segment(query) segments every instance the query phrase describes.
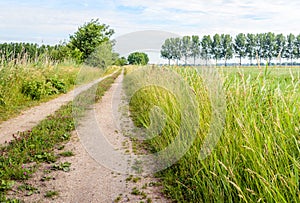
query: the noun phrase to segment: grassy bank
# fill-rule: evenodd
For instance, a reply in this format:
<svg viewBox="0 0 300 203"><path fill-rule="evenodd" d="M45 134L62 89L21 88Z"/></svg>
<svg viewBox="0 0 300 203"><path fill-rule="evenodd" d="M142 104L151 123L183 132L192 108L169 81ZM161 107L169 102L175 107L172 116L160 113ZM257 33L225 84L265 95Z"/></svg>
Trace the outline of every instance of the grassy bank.
<svg viewBox="0 0 300 203"><path fill-rule="evenodd" d="M53 64L49 62L43 62L31 63L19 61L19 62L12 61L12 62L0 64L0 122L19 114L23 110L27 108L49 100L60 94L65 93L71 89L77 84L83 84L98 78L105 73L103 70L84 66L79 66L72 63ZM111 72L113 69L108 71Z"/></svg>
<svg viewBox="0 0 300 203"><path fill-rule="evenodd" d="M199 154L204 139L207 135L211 119L211 106L208 95L202 80L192 68L172 68L175 72L180 74L187 82L194 93L198 102L199 120L199 128L196 139L188 151L178 162L171 167L157 174L162 179L165 191L174 201L181 202L298 202L300 198L300 183L299 179L300 161L300 81L300 73L299 68L287 69L269 69L257 70L256 68L248 69L225 68L219 72L223 79L222 85L226 95L226 120L222 135L217 145L209 156L203 160L199 159ZM165 126L156 137L146 142L151 152L160 151L170 144L177 135L183 122L179 106L172 93L165 89L154 87L148 87L140 90L131 98L130 109L136 125L148 128L152 122L148 114L154 106L159 106L165 113ZM126 88L144 82L133 78Z"/></svg>
<svg viewBox="0 0 300 203"><path fill-rule="evenodd" d="M68 170L69 164L61 163L57 163L60 155L54 153L54 149L62 149L63 144L69 140L71 133L75 128L73 113L76 112L76 116L82 116L85 109L89 107L90 104L100 100L105 91L108 90L115 79L120 73L120 71L105 79L90 89L82 93L74 99L82 101L85 99L84 105L74 106L72 101L61 107L55 114L50 116L35 127L32 130L15 135L15 139L6 146L1 146L0 151L0 202L13 201L6 199L6 193L14 186L16 182L20 182L26 184L26 180L30 179L39 168L39 164L44 162L49 163L53 163L53 167L56 169ZM96 94L96 99L95 97L87 102L86 98L91 94L95 88L97 89Z"/></svg>

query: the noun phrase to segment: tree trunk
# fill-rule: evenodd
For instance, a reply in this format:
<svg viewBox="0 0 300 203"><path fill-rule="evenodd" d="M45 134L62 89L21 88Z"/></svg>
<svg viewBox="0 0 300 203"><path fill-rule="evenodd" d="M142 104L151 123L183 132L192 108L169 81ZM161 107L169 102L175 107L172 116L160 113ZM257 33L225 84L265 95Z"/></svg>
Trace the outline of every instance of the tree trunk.
<svg viewBox="0 0 300 203"><path fill-rule="evenodd" d="M281 62L282 58L281 60L281 56L279 57L279 61L280 67L282 65Z"/></svg>
<svg viewBox="0 0 300 203"><path fill-rule="evenodd" d="M240 55L240 67L242 64L242 57Z"/></svg>
<svg viewBox="0 0 300 203"><path fill-rule="evenodd" d="M196 66L196 56L194 56L194 66Z"/></svg>
<svg viewBox="0 0 300 203"><path fill-rule="evenodd" d="M185 56L185 67L187 64L187 56Z"/></svg>
<svg viewBox="0 0 300 203"><path fill-rule="evenodd" d="M168 64L170 67L170 59L168 59Z"/></svg>

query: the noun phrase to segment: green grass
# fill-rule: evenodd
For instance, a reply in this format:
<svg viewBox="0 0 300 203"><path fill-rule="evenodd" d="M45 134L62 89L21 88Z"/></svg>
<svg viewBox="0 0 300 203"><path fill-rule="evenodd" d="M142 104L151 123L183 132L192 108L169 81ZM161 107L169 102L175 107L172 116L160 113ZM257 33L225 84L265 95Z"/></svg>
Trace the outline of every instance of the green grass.
<svg viewBox="0 0 300 203"><path fill-rule="evenodd" d="M13 61L5 64L1 62L0 67L0 122L8 119L19 114L23 110L54 98L58 95L66 92L73 88L78 84L83 84L98 78L103 75L111 73L117 68L111 68L106 71L96 68L87 67L83 65L79 66L73 63L69 62L58 64L53 64L48 61L32 63L20 61Z"/></svg>
<svg viewBox="0 0 300 203"><path fill-rule="evenodd" d="M259 70L255 68L245 68L241 69L225 68L218 70L223 79L222 84L226 98L226 120L222 135L217 145L209 156L205 160L199 159L199 153L204 139L207 135L211 119L211 105L202 78L197 76L192 68L170 68L182 76L193 91L198 102L199 122L199 130L193 144L184 156L175 164L157 174L163 183L164 190L175 202L299 202L300 196L300 183L299 179L300 159L300 69L270 68ZM135 93L130 102L130 108L133 119L137 126L148 128L152 125L149 116L152 106L159 106L165 113L165 126L156 137L146 141L152 152L160 151L170 144L178 134L181 122L185 122L180 113L180 100L167 90L157 87L146 87ZM136 78L130 78L124 88L129 96L133 86L143 82Z"/></svg>
<svg viewBox="0 0 300 203"><path fill-rule="evenodd" d="M70 170L70 163L66 162L62 163L55 163L57 160L57 155L54 154L54 150L61 146L70 139L71 133L75 128L75 123L73 113L76 112L78 116L82 116L89 105L96 101L100 100L105 91L109 89L114 80L120 73L120 71L105 79L98 84L94 85L97 90L96 100L94 99L82 106L74 106L72 101L63 106L57 111L53 115L49 116L30 131L22 132L15 135L15 139L5 145L0 147L0 202L4 202L8 201L5 196L6 192L12 188L16 181L24 181L33 176L35 171L38 170L38 165L43 162L52 163L51 170L62 170L66 171ZM92 90L89 89L76 97L75 100L85 98Z"/></svg>
<svg viewBox="0 0 300 203"><path fill-rule="evenodd" d="M59 192L57 191L47 191L44 196L44 197L48 198L52 198L59 195Z"/></svg>

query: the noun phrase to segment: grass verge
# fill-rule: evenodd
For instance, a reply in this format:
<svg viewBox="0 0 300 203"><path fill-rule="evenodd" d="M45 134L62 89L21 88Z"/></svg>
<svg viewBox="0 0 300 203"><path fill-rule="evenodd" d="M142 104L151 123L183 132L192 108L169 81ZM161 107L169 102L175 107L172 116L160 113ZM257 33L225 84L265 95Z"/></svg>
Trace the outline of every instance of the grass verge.
<svg viewBox="0 0 300 203"><path fill-rule="evenodd" d="M114 74L101 81L98 85L97 83L93 88L97 88L96 97L88 103L82 106L73 107L73 102L70 102L62 107L52 115L49 116L35 127L32 130L16 134L15 139L0 148L0 202L9 202L13 201L17 202L19 200L10 200L5 197L7 192L13 187L16 182L24 181L30 178L38 168L39 163L45 162L50 163L55 162L57 157L54 155L53 150L58 147L63 143L68 141L71 135L71 133L75 128L73 116L74 110L77 114L77 116L82 116L87 107L96 101L99 101L106 90L108 90L115 79L120 74L120 70ZM75 97L75 99L86 98L87 94L90 94L90 89ZM54 165L55 167L63 170L66 168L65 165L60 166Z"/></svg>
<svg viewBox="0 0 300 203"><path fill-rule="evenodd" d="M92 68L87 66L81 65L80 66L70 62L67 62L59 64L53 64L49 62L27 63L29 62L12 62L5 64L0 64L0 122L4 121L14 116L18 115L22 111L31 107L50 100L74 88L75 85L87 83L104 75L112 73L116 68L110 68L105 71L98 68Z"/></svg>
<svg viewBox="0 0 300 203"><path fill-rule="evenodd" d="M216 147L205 160L198 159L203 139L207 135L211 117L208 98L200 78L191 68L172 68L185 79L196 96L199 106L200 117L197 137L193 144L184 156L175 164L157 174L162 180L166 192L175 202L299 202L300 196L300 183L299 179L300 163L300 69L287 70L283 69L265 69L261 71L256 69L251 69L235 71L224 71L222 75L224 80L222 84L226 95L226 121L222 135ZM151 120L149 116L152 108L158 106L165 112L164 118L165 125L155 137L146 141L151 151L156 152L161 151L172 142L177 135L182 121L179 108L171 94L160 88L148 87L136 92L130 101L130 110L136 125L147 128L151 127ZM134 85L142 82L139 77L126 85L129 89Z"/></svg>

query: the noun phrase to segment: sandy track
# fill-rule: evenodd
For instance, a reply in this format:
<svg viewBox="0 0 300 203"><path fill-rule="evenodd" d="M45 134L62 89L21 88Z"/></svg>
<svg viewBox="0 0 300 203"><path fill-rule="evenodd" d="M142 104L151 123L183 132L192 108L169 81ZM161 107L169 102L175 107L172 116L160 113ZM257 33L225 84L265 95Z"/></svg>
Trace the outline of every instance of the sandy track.
<svg viewBox="0 0 300 203"><path fill-rule="evenodd" d="M13 139L12 134L29 130L33 127L37 125L40 121L44 119L49 115L53 114L57 110L63 105L70 101L72 101L75 96L84 91L88 89L95 84L109 76L105 76L107 77L100 78L92 82L85 85L80 86L69 92L57 98L25 111L20 115L14 118L8 120L0 124L0 145Z"/></svg>
<svg viewBox="0 0 300 203"><path fill-rule="evenodd" d="M71 163L71 169L69 172L57 171L46 172L52 164L42 164L39 169L32 178L25 182L38 188L39 192L29 196L15 189L11 192L9 196L14 198L18 198L26 202L60 202L58 203L69 202L88 203L93 202L97 203L108 202L155 202L162 203L171 201L164 197L161 192L162 187L157 185L158 180L151 175L137 175L131 176L128 172L123 173L118 171L113 170L98 162L88 153L87 147L84 136L89 140L97 139L97 135L93 129L100 128L105 136L105 138L114 149L121 152L132 151L131 146L132 144L129 138L123 135L120 131L114 119L118 119L114 114L113 103L121 103L121 95L118 91L123 79L123 75L120 75L112 86L105 94L100 101L87 111L85 116L80 119L80 123L72 133L71 140L65 144L63 151L72 151L75 156L69 157L61 157L58 162L67 162ZM60 194L52 198L44 198L45 191L56 191ZM41 177L50 176L52 179L46 182L41 181ZM140 194L132 194L134 190L140 192ZM109 161L116 162L112 157Z"/></svg>

